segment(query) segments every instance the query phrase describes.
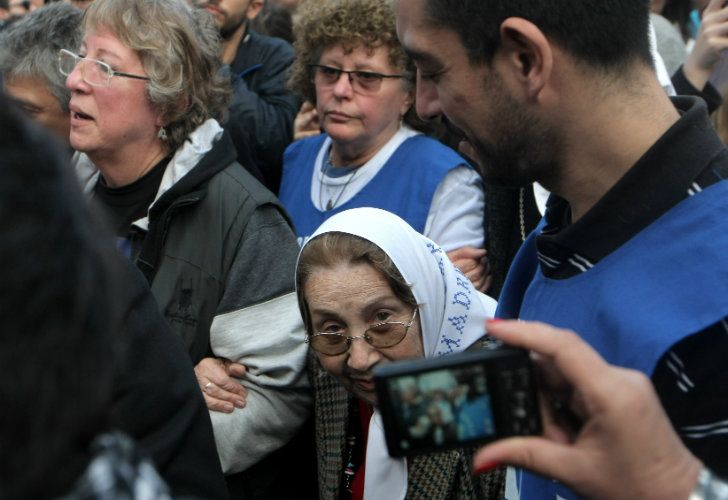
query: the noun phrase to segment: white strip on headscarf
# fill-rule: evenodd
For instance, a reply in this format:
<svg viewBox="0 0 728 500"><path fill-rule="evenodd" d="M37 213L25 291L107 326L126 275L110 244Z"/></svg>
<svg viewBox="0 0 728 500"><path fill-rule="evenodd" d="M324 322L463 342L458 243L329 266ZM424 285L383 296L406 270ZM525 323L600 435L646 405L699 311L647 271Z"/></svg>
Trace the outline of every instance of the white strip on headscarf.
<svg viewBox="0 0 728 500"><path fill-rule="evenodd" d="M339 232L355 235L374 243L388 255L411 288L419 309L420 327L426 359L463 351L484 335L484 321L495 314L496 301L477 291L466 277L450 262L445 253L438 245L416 231L398 216L384 210L373 208L357 208L336 214L321 225L310 239L328 232ZM369 428L367 447L364 496L365 500L400 499L405 497L407 489L407 467L405 459L392 459L387 452L380 413L375 409Z"/></svg>

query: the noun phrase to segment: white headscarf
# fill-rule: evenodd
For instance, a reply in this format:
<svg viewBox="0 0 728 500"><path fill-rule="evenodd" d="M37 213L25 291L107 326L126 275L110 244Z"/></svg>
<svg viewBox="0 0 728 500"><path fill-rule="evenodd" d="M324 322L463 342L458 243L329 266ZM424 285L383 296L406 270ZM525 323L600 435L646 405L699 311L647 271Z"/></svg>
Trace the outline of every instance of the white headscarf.
<svg viewBox="0 0 728 500"><path fill-rule="evenodd" d="M384 210L373 208L356 208L335 215L323 223L312 236L311 240L324 233L337 232L352 234L374 243L388 255L411 288L419 309L419 314L425 357L430 358L463 351L484 335L486 319L494 316L496 305L495 301L474 289L473 285L449 260L443 250L431 240L417 232L398 216ZM407 471L406 460L390 458L387 451L380 414L376 408L370 422L367 446L364 499L370 500L386 498L395 500L404 498L407 490Z"/></svg>

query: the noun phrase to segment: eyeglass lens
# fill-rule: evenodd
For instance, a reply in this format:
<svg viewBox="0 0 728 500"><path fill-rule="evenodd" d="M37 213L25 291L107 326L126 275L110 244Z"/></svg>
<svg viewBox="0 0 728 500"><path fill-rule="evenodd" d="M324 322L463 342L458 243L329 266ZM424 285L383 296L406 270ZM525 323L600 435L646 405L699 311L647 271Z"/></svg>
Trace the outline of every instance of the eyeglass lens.
<svg viewBox="0 0 728 500"><path fill-rule="evenodd" d="M330 87L336 85L341 77L342 73L346 74L354 91L361 94L369 94L377 92L382 85L383 76L377 73L362 71L345 71L337 68L333 68L325 66L316 66L314 69L314 83L322 87Z"/></svg>
<svg viewBox="0 0 728 500"><path fill-rule="evenodd" d="M353 337L356 338L362 338L375 348L384 348L391 347L401 342L408 330L407 324L396 322L388 322L373 326L365 331L361 337ZM316 335L309 338L309 342L312 348L319 352L330 355L341 354L347 351L352 340L352 337L340 334L326 334L322 335Z"/></svg>
<svg viewBox="0 0 728 500"><path fill-rule="evenodd" d="M104 86L108 85L111 75L111 68L103 62L90 59L83 58L63 49L59 56L59 68L61 73L67 76L71 74L77 65L80 65L80 70L83 78L89 85Z"/></svg>

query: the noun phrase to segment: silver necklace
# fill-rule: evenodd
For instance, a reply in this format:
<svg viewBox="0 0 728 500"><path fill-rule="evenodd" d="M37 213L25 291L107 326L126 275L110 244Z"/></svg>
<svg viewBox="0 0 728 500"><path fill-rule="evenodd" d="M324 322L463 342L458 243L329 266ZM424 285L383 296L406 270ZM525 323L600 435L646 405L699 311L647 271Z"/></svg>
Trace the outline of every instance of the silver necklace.
<svg viewBox="0 0 728 500"><path fill-rule="evenodd" d="M360 168L355 168L348 178L339 192L335 199L330 198L326 204L324 210L329 211L337 206L347 188L357 173ZM330 149L329 154L325 163L320 180L319 201L319 206L324 207L323 201L322 200L324 188L324 179L326 175L333 166L331 159L332 155L332 149Z"/></svg>

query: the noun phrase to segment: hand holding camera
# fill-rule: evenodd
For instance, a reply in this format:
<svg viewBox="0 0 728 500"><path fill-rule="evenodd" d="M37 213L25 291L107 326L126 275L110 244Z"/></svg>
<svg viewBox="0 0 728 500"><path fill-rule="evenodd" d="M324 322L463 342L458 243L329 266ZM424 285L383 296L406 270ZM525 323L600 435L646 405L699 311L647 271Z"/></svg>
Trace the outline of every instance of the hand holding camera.
<svg viewBox="0 0 728 500"><path fill-rule="evenodd" d="M537 435L542 431L531 364L525 350L498 346L436 358L394 363L375 368L374 375L380 410L382 414L389 455L397 457L446 450L518 435Z"/></svg>
<svg viewBox="0 0 728 500"><path fill-rule="evenodd" d="M639 372L610 365L574 333L539 323L515 321L498 321L488 323L488 333L509 345L531 350L539 373L539 381L546 391L544 399L556 397L582 422L578 430L565 423L551 405L542 405L544 430L543 437L517 437L496 442L481 449L474 459L475 471L490 468L495 463L519 466L563 482L583 496L591 498L687 498L696 484L702 464L688 451L674 431L659 402L649 379Z"/></svg>

